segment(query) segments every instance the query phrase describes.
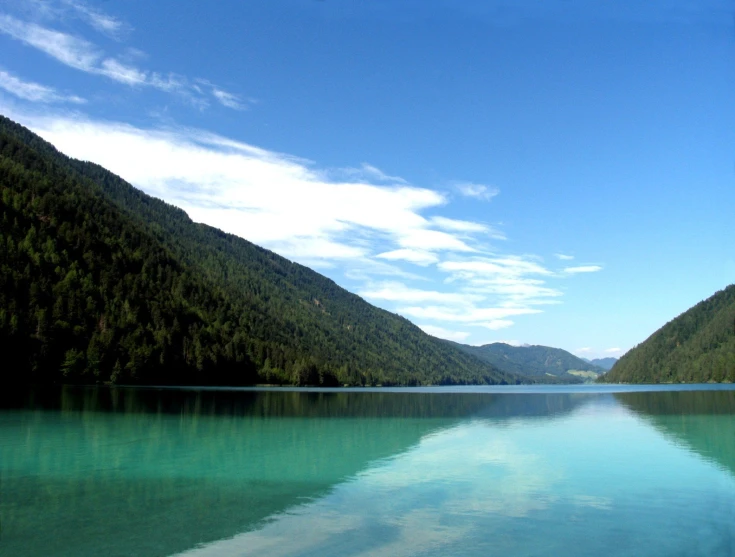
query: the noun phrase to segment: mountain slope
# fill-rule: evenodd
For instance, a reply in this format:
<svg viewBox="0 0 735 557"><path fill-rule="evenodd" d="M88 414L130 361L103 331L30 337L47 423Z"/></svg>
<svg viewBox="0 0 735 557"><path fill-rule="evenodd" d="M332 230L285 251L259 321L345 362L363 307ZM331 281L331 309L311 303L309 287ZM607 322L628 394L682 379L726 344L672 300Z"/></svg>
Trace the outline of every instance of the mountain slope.
<svg viewBox="0 0 735 557"><path fill-rule="evenodd" d="M191 221L183 211L147 195L97 165L70 159L28 130L0 116L0 234L0 346L13 376L35 381L105 381L176 384L249 384L260 382L295 384L425 384L518 382L517 378L427 335L404 318L374 307L317 273L237 237Z"/></svg>
<svg viewBox="0 0 735 557"><path fill-rule="evenodd" d="M599 381L641 383L735 381L735 285L732 285L696 305L662 327L642 343L624 355Z"/></svg>
<svg viewBox="0 0 735 557"><path fill-rule="evenodd" d="M536 345L530 346L514 346L503 343L494 343L480 346L457 345L460 349L485 361L506 372L523 376L541 378L552 376L570 382L580 382L580 378L567 372L572 371L592 372L596 374L603 373L602 369L561 349Z"/></svg>
<svg viewBox="0 0 735 557"><path fill-rule="evenodd" d="M592 364L605 370L610 370L617 361L617 358L611 357L607 357L605 358L598 358L590 360L584 359L588 362Z"/></svg>

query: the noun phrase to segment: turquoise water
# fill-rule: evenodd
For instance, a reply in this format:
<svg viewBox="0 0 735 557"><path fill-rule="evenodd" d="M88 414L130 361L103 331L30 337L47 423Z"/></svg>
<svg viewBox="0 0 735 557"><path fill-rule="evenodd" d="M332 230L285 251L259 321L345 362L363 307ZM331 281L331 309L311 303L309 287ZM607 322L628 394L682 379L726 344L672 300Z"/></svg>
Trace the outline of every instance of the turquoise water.
<svg viewBox="0 0 735 557"><path fill-rule="evenodd" d="M0 555L105 555L442 556L735 555L735 389L704 386L656 388L592 387L450 388L330 391L63 388L0 394Z"/></svg>

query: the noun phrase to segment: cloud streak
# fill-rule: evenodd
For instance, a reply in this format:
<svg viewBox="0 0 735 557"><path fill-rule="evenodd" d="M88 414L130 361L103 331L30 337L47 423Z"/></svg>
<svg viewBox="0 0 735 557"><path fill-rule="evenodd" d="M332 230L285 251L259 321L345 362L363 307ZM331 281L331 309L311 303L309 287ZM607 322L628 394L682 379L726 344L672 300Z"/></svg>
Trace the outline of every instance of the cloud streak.
<svg viewBox="0 0 735 557"><path fill-rule="evenodd" d="M172 73L164 74L140 68L117 57L106 55L102 49L86 39L19 19L8 14L0 14L0 32L44 53L64 65L89 74L102 76L116 82L130 87L149 88L171 93L177 93L201 107L208 107L210 98L227 108L243 111L252 100L245 101L235 94L226 91L205 80L197 80L193 83L181 76ZM116 33L123 28L122 22L93 10L84 4L76 2L65 2L85 16L92 26L109 33ZM203 84L204 89L195 83Z"/></svg>
<svg viewBox="0 0 735 557"><path fill-rule="evenodd" d="M65 33L43 27L34 23L25 22L6 14L0 14L0 31L15 39L39 50L63 64L78 70L107 77L115 81L129 85L149 86L170 91L177 82L172 79L163 78L160 74L144 71L124 63L112 57L106 57L101 50L87 40Z"/></svg>
<svg viewBox="0 0 735 557"><path fill-rule="evenodd" d="M591 273L601 271L603 267L596 265L588 265L586 266L567 267L564 270L565 273L570 274Z"/></svg>
<svg viewBox="0 0 735 557"><path fill-rule="evenodd" d="M91 7L87 4L83 2L72 0L63 0L63 4L69 7L80 17L96 30L104 34L113 38L119 38L120 34L129 27L121 20Z"/></svg>
<svg viewBox="0 0 735 557"><path fill-rule="evenodd" d="M1 88L17 97L31 102L50 103L63 103L84 104L86 100L77 96L60 94L53 88L29 81L25 81L14 75L4 70L0 69L0 88Z"/></svg>
<svg viewBox="0 0 735 557"><path fill-rule="evenodd" d="M467 182L455 183L455 186L461 195L482 200L488 201L499 194L500 191L497 187Z"/></svg>
<svg viewBox="0 0 735 557"><path fill-rule="evenodd" d="M436 337L457 342L463 342L469 337L471 333L462 331L454 331L433 325L419 324L418 326L426 333Z"/></svg>

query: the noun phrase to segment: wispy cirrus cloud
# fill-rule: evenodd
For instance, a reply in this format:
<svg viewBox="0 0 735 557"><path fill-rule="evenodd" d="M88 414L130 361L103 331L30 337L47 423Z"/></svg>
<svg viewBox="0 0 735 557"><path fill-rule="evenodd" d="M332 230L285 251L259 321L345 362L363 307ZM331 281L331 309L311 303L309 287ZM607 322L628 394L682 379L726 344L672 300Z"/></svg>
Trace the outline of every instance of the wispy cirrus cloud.
<svg viewBox="0 0 735 557"><path fill-rule="evenodd" d="M365 181L382 184L405 185L409 185L409 182L400 176L389 175L376 166L367 163L363 163L357 167L335 168L326 169L322 172L322 176L326 179L336 181Z"/></svg>
<svg viewBox="0 0 735 557"><path fill-rule="evenodd" d="M435 290L411 287L398 282L386 282L358 291L361 295L372 301L389 301L397 304L397 311L403 315L440 328L435 330L438 337L452 339L455 331L446 324L483 329L499 330L513 326L515 318L541 313L545 305L558 303L562 293L559 289L546 285L546 280L562 278L534 258L519 256L471 256L467 258L456 258L452 259L443 259L436 264L437 269L446 273L447 278L444 282L444 290Z"/></svg>
<svg viewBox="0 0 735 557"><path fill-rule="evenodd" d="M437 227L442 229L460 233L478 233L495 240L507 240L505 234L493 227L487 224L463 220L448 218L440 216L435 216L430 219Z"/></svg>
<svg viewBox="0 0 735 557"><path fill-rule="evenodd" d="M92 7L88 4L79 0L62 0L62 4L70 8L96 30L104 34L113 38L119 38L123 32L129 30L129 25L122 20Z"/></svg>
<svg viewBox="0 0 735 557"><path fill-rule="evenodd" d="M557 253L553 255L558 259L564 261L569 261L574 259L574 256L560 253Z"/></svg>
<svg viewBox="0 0 735 557"><path fill-rule="evenodd" d="M459 305L465 307L471 306L474 303L483 299L483 295L472 294L468 294L460 292L444 292L411 288L399 282L383 282L385 283L358 291L360 295L366 298L399 302L406 303L421 303L425 302L438 303L453 306Z"/></svg>
<svg viewBox="0 0 735 557"><path fill-rule="evenodd" d="M149 88L180 95L200 107L208 107L210 99L228 108L242 110L253 103L252 99L245 100L205 80L198 79L193 82L182 76L171 73L166 74L142 68L127 60L128 56L110 56L95 44L84 38L17 18L8 14L0 14L0 32L44 53L62 64L85 73L102 76L116 82L130 87ZM120 21L93 10L85 4L69 1L64 3L82 13L92 25L102 30L112 33L122 29L123 25Z"/></svg>
<svg viewBox="0 0 735 557"><path fill-rule="evenodd" d="M220 102L223 106L237 110L243 110L247 107L240 99L237 95L230 93L219 88L214 87L212 90L212 94L216 100Z"/></svg>
<svg viewBox="0 0 735 557"><path fill-rule="evenodd" d="M500 191L497 187L467 182L459 182L454 184L455 187L461 195L487 201L498 195Z"/></svg>
<svg viewBox="0 0 735 557"><path fill-rule="evenodd" d="M162 90L172 90L177 82L175 79L163 77L157 73L145 71L124 63L113 57L106 57L102 50L85 39L41 26L35 23L26 22L6 14L0 14L0 31L11 37L39 50L63 64L78 70L107 77L115 81L129 85L151 86Z"/></svg>
<svg viewBox="0 0 735 557"><path fill-rule="evenodd" d="M563 272L568 274L591 273L601 271L602 267L598 265L587 265L585 266L568 267L563 270Z"/></svg>
<svg viewBox="0 0 735 557"><path fill-rule="evenodd" d="M431 319L439 321L470 324L476 326L496 330L514 324L505 318L510 317L540 313L542 310L526 307L479 307L473 306L467 309L442 305L444 306L412 306L400 308L398 312L420 319Z"/></svg>
<svg viewBox="0 0 735 557"><path fill-rule="evenodd" d="M62 63L73 68L84 71L93 71L100 60L102 54L89 41L58 31L46 28L34 23L29 23L6 14L0 14L0 31L21 42L38 49Z"/></svg>
<svg viewBox="0 0 735 557"><path fill-rule="evenodd" d="M439 258L437 254L429 251L414 249L402 248L395 250L381 253L376 256L381 259L396 261L404 261L423 266L427 266L438 262Z"/></svg>
<svg viewBox="0 0 735 557"><path fill-rule="evenodd" d="M75 95L68 95L59 93L56 89L30 81L25 81L15 75L0 69L0 88L1 88L19 98L33 102L48 103L63 103L84 104L86 100Z"/></svg>

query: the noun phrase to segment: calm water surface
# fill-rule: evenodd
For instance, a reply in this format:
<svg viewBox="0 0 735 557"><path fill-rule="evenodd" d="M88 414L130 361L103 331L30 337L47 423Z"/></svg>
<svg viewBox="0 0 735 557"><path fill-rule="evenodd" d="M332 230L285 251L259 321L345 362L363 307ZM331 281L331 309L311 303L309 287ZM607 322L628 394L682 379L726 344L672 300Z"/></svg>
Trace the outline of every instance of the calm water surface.
<svg viewBox="0 0 735 557"><path fill-rule="evenodd" d="M183 555L354 556L582 556L599 555L644 556L735 555L735 390L720 387L639 389L622 387L472 388L359 391L66 388L0 394L0 555L147 556Z"/></svg>

